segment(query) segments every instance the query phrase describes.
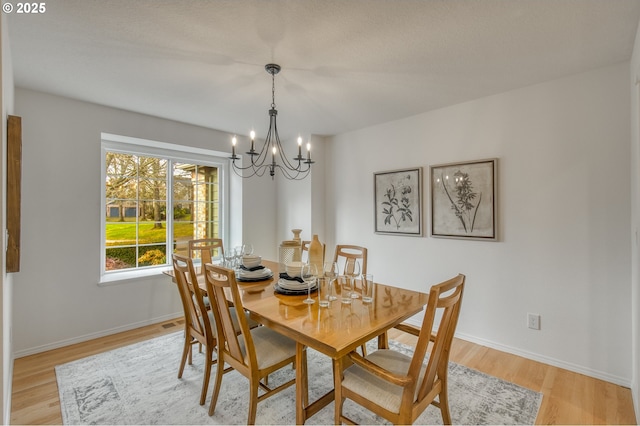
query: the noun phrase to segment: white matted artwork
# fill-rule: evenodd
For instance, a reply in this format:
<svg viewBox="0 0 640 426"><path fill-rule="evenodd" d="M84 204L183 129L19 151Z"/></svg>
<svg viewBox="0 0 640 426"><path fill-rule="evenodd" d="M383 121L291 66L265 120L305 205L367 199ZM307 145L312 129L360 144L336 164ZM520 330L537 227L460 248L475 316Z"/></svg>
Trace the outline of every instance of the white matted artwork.
<svg viewBox="0 0 640 426"><path fill-rule="evenodd" d="M430 166L431 196L431 237L437 237L497 241L497 158Z"/></svg>
<svg viewBox="0 0 640 426"><path fill-rule="evenodd" d="M422 167L374 173L374 214L375 233L382 234L413 236L422 236Z"/></svg>

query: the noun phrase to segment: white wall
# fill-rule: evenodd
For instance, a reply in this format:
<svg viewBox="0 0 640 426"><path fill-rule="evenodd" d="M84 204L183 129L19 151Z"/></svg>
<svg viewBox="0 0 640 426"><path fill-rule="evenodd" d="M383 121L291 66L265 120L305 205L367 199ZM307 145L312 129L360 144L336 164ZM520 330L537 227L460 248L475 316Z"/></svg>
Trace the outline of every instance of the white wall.
<svg viewBox="0 0 640 426"><path fill-rule="evenodd" d="M631 381L631 257L629 239L631 234L630 161L629 63L622 64L500 94L334 137L327 148L326 159L332 166L327 178L327 228L333 242L361 244L369 248L369 268L377 281L422 290L461 271L468 279L458 331L461 337L628 386ZM490 242L377 235L373 233L373 172L423 166L425 174L424 213L429 207L429 165L486 158L499 157L499 242ZM541 331L526 329L526 313L541 314ZM426 233L429 229L428 214L424 214Z"/></svg>
<svg viewBox="0 0 640 426"><path fill-rule="evenodd" d="M2 416L5 424L9 424L10 419L13 360L12 321L12 293L13 283L12 274L6 274L6 240L2 237L2 254L0 258L0 282L1 312L0 319L1 323L0 332L2 339L1 367L2 385L0 393L2 404ZM2 63L0 70L2 83L1 88L2 108L1 143L0 166L0 207L0 229L3 235L6 228L6 208L6 164L7 142L7 116L14 113L14 88L11 53L6 21L6 17L3 13L0 19L0 31Z"/></svg>
<svg viewBox="0 0 640 426"><path fill-rule="evenodd" d="M16 111L23 119L22 256L21 272L14 275L14 348L17 355L32 353L181 315L182 308L175 287L166 275L98 288L100 261L100 133L104 132L222 151L229 151L231 137L226 133L23 89L16 89ZM250 239L259 250L269 250L275 243L275 188L257 181L242 181L241 207L246 207L232 219L243 234L230 236L234 242ZM239 204L237 192L232 195Z"/></svg>

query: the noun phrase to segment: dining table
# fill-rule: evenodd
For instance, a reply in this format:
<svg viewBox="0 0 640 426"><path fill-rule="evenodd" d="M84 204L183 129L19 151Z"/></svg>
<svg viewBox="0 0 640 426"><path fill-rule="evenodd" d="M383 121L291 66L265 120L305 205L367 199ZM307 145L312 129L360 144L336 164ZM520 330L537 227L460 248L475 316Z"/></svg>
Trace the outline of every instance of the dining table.
<svg viewBox="0 0 640 426"><path fill-rule="evenodd" d="M319 307L316 291L311 293L316 302L312 304L303 303L308 294L295 295L281 294L274 287L279 278L279 262L263 260L261 264L273 271L273 277L264 280L247 282L238 281L243 307L258 322L296 341L296 423L302 424L334 399L334 388L313 402L309 402L307 360L307 348L311 348L332 359L334 377L342 372L342 360L350 352L364 345L371 340L376 339L379 348L389 347L385 332L423 310L428 300L428 294L381 283L375 283L373 298L372 302L364 302L361 297L353 298L350 304L342 303L340 295L326 307ZM200 285L204 287L204 277L198 274ZM339 288L334 284L334 293L339 293ZM167 271L166 274L171 276L173 271Z"/></svg>

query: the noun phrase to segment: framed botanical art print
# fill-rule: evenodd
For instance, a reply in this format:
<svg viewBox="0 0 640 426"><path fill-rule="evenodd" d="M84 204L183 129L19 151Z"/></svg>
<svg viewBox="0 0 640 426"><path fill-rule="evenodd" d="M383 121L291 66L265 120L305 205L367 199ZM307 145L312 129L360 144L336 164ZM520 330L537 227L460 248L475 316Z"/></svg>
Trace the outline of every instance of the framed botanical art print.
<svg viewBox="0 0 640 426"><path fill-rule="evenodd" d="M430 166L431 196L431 237L437 237L497 241L497 158Z"/></svg>
<svg viewBox="0 0 640 426"><path fill-rule="evenodd" d="M374 191L375 233L382 234L413 236L422 236L422 168L416 168L374 173Z"/></svg>

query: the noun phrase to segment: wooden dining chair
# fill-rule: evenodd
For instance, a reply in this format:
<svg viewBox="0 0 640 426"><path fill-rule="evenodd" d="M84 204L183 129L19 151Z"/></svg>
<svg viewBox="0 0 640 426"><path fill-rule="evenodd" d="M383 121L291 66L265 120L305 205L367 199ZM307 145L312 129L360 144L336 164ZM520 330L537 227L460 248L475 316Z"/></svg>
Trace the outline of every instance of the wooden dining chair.
<svg viewBox="0 0 640 426"><path fill-rule="evenodd" d="M361 267L361 274L367 274L367 248L355 245L337 245L334 254L334 262L338 262L339 273L347 275L353 272L355 262L359 260Z"/></svg>
<svg viewBox="0 0 640 426"><path fill-rule="evenodd" d="M221 340L217 350L219 364L216 374L214 389L208 414L213 416L221 387L223 375L226 371L220 368L225 363L249 379L249 410L247 424L254 424L257 410L257 403L295 384L295 378L271 389L266 382L268 375L288 365L295 366L296 354L296 345L295 341L265 326L250 329L247 321L243 316L239 316L239 330L237 334L232 325L232 313L225 292L229 293L232 304L240 311L243 307L241 297L233 270L211 264L205 264L205 279L207 291L211 297L218 335ZM259 395L259 389L264 391Z"/></svg>
<svg viewBox="0 0 640 426"><path fill-rule="evenodd" d="M209 308L205 293L198 285L198 278L191 258L177 254L172 254L174 273L184 310L185 322L185 338L178 376L178 379L182 377L187 359L190 366L192 363L193 345L198 344L200 348L204 347L204 374L200 400L200 405L204 405L208 388L212 365L218 362L213 356L217 341L214 315ZM250 319L246 313L244 317L250 327L258 326L258 323ZM234 324L237 329L238 322L235 309L231 308Z"/></svg>
<svg viewBox="0 0 640 426"><path fill-rule="evenodd" d="M197 239L189 240L188 245L188 249L189 257L193 259L200 259L203 266L206 263L210 263L217 257L224 258L224 248L222 239L216 238L205 238L201 239Z"/></svg>
<svg viewBox="0 0 640 426"><path fill-rule="evenodd" d="M447 378L449 353L460 311L465 281L465 276L461 274L453 278L431 287L427 307L421 328L402 323L395 328L419 336L413 355L409 356L391 349L380 349L364 357L354 351L347 355L352 364L342 372L341 361L334 364L336 382L335 393L335 424L343 423L356 424L351 420L343 415L342 410L345 399L349 399L395 424L413 424L419 415L431 404L440 408L444 424L451 424L447 391ZM435 317L441 314L440 321L434 330ZM423 365L428 354L428 364Z"/></svg>

